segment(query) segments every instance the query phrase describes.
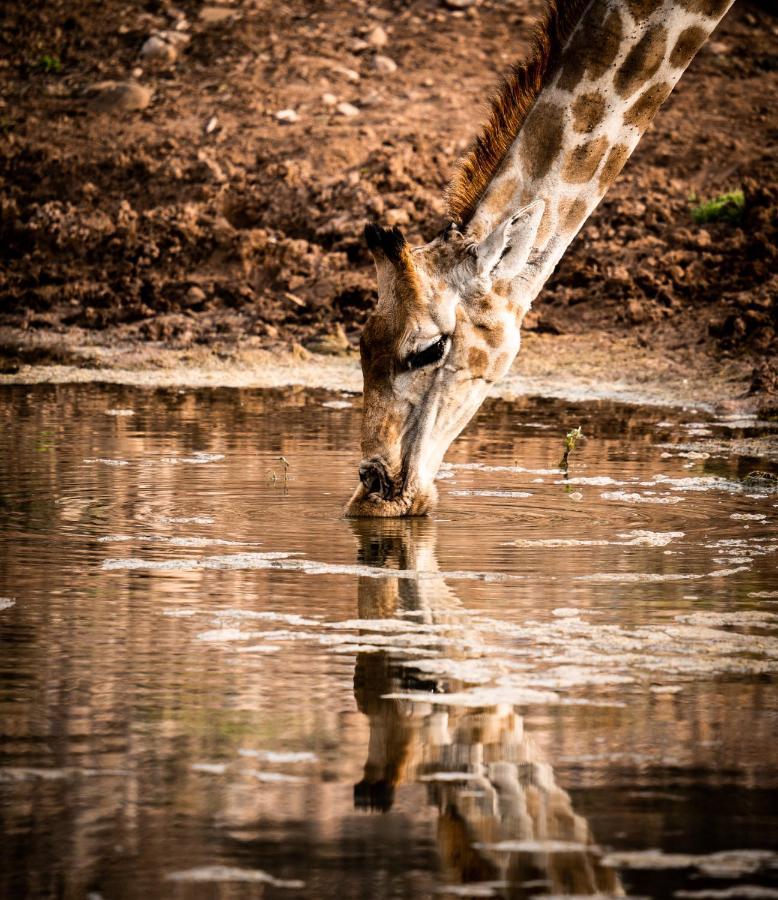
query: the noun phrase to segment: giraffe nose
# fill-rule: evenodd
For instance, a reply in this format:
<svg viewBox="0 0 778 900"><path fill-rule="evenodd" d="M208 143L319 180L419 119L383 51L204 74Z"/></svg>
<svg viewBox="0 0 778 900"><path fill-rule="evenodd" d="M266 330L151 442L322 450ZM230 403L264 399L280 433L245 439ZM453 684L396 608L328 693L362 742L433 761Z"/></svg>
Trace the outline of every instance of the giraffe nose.
<svg viewBox="0 0 778 900"><path fill-rule="evenodd" d="M388 474L386 467L382 460L374 458L361 462L359 469L359 478L368 494L378 494L385 500L391 499L393 490L393 486L392 481Z"/></svg>

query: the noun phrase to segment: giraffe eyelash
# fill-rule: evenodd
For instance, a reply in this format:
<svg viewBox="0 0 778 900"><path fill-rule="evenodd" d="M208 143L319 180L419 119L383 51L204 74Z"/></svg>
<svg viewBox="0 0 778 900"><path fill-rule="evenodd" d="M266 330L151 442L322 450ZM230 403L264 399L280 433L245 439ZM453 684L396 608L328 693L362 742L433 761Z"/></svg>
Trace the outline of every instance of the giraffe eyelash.
<svg viewBox="0 0 778 900"><path fill-rule="evenodd" d="M448 344L448 336L443 335L428 347L410 354L406 359L403 367L408 370L413 370L422 368L433 364L440 361L444 357Z"/></svg>

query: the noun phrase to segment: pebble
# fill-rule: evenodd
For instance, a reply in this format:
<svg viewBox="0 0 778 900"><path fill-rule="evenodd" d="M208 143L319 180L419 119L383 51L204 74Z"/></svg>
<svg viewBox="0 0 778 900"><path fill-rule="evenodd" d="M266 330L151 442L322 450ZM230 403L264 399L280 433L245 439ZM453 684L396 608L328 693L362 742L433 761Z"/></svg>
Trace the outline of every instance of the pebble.
<svg viewBox="0 0 778 900"><path fill-rule="evenodd" d="M476 5L477 0L445 0L445 5L451 9L458 10L462 10Z"/></svg>
<svg viewBox="0 0 778 900"><path fill-rule="evenodd" d="M375 48L384 48L388 43L388 36L385 30L379 25L377 25L369 32L366 38L369 45Z"/></svg>
<svg viewBox="0 0 778 900"><path fill-rule="evenodd" d="M186 297L188 305L196 305L206 301L206 294L202 289L196 286L192 286L188 291Z"/></svg>
<svg viewBox="0 0 778 900"><path fill-rule="evenodd" d="M324 105L330 107L335 106L337 102L337 97L333 94L328 92L323 94L321 98Z"/></svg>
<svg viewBox="0 0 778 900"><path fill-rule="evenodd" d="M325 355L343 355L349 352L351 348L349 342L342 325L337 323L334 333L325 334L310 341L307 345L307 349L315 353Z"/></svg>
<svg viewBox="0 0 778 900"><path fill-rule="evenodd" d="M359 110L357 107L350 103L344 101L337 104L337 112L344 116L351 117L359 115Z"/></svg>
<svg viewBox="0 0 778 900"><path fill-rule="evenodd" d="M284 109L276 112L275 118L280 122L287 124L296 123L299 119L299 115L294 109Z"/></svg>
<svg viewBox="0 0 778 900"><path fill-rule="evenodd" d="M346 78L346 80L353 82L357 82L360 80L360 76L358 72L350 68L337 65L332 67L333 72Z"/></svg>
<svg viewBox="0 0 778 900"><path fill-rule="evenodd" d="M374 58L373 63L374 68L380 73L385 74L391 74L397 71L398 66L391 58L381 54L377 54Z"/></svg>
<svg viewBox="0 0 778 900"><path fill-rule="evenodd" d="M106 81L92 85L89 89L92 106L99 112L127 112L143 110L149 106L153 94L151 90L134 82L126 82Z"/></svg>
<svg viewBox="0 0 778 900"><path fill-rule="evenodd" d="M146 61L161 64L169 64L174 62L178 55L178 49L172 44L167 42L157 35L153 35L144 42L139 55Z"/></svg>
<svg viewBox="0 0 778 900"><path fill-rule="evenodd" d="M409 224L410 220L409 214L406 210L399 208L393 208L386 211L385 217L386 224L390 227Z"/></svg>
<svg viewBox="0 0 778 900"><path fill-rule="evenodd" d="M215 24L220 23L234 16L236 12L234 8L221 6L205 6L201 8L199 15L202 22L209 24Z"/></svg>

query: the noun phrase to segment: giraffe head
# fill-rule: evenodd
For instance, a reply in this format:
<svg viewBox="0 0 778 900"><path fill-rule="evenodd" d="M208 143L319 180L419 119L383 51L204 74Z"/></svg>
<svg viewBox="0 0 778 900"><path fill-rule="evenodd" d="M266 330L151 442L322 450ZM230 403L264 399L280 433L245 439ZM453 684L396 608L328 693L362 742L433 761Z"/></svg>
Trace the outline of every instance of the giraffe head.
<svg viewBox="0 0 778 900"><path fill-rule="evenodd" d="M519 328L530 299L522 290L522 276L543 214L543 201L537 201L498 223L479 242L453 225L428 244L412 249L397 228L389 230L368 224L364 233L377 268L378 303L365 325L360 344L364 389L360 482L345 512L350 516L402 516L427 514L435 501L434 479L446 450L483 402L491 384L506 372L519 348Z"/></svg>

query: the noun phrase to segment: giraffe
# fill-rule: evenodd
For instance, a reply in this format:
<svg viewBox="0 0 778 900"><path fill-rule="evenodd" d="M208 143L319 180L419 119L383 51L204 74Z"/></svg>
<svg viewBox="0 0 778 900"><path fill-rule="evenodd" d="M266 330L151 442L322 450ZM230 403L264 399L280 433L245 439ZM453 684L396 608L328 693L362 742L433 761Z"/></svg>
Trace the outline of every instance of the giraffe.
<svg viewBox="0 0 778 900"><path fill-rule="evenodd" d="M349 517L426 515L436 503L435 477L446 450L481 405L491 385L505 374L519 350L521 321L564 252L619 173L654 115L734 0L550 0L528 62L513 67L492 101L489 119L456 169L447 193L450 224L428 244L411 248L399 229L367 225L364 232L377 272L378 300L365 325L360 342L364 395L359 483L345 511Z"/></svg>

